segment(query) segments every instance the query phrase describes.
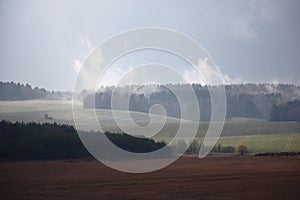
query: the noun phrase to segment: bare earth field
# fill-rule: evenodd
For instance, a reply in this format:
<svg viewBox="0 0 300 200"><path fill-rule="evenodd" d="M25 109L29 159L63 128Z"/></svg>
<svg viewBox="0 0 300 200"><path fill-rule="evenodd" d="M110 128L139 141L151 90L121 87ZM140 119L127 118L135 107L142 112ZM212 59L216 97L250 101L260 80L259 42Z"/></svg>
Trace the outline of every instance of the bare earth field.
<svg viewBox="0 0 300 200"><path fill-rule="evenodd" d="M191 157L183 157L168 167L155 172L143 174L129 174L116 171L109 168L96 161L52 161L28 162L0 163L0 199L299 199L300 193L300 156L270 157L250 157L209 157L202 159Z"/></svg>

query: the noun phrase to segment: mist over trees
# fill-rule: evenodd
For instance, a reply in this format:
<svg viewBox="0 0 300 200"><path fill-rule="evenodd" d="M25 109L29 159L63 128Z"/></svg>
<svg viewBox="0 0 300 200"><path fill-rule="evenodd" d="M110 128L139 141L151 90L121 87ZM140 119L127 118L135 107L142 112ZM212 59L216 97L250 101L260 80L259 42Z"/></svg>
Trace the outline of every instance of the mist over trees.
<svg viewBox="0 0 300 200"><path fill-rule="evenodd" d="M45 99L47 96L47 91L43 88L36 88L38 87L33 88L28 84L24 85L19 83L9 82L0 82L0 100L19 100L38 99Z"/></svg>
<svg viewBox="0 0 300 200"><path fill-rule="evenodd" d="M167 116L181 118L180 105L174 93L185 95L189 100L191 95L191 90L187 89L191 86L196 95L200 110L200 121L209 121L211 116L211 103L209 91L207 86L202 86L199 84L176 84L178 85L170 84L165 86L161 85L153 86L154 85L140 87L140 90L138 86L110 87L103 88L94 94L87 95L83 102L84 108L112 109L112 101L114 104L114 109L125 110L138 111L147 113L151 107L156 104L162 105L165 108ZM270 84L240 84L238 85L226 85L225 87L227 100L227 112L226 119L237 118L246 118L269 119L273 105L280 105L293 100L300 99L300 86L281 84L276 85ZM197 121L195 108L191 106L191 102L187 100L182 105L187 112L190 113L189 117L184 119Z"/></svg>
<svg viewBox="0 0 300 200"><path fill-rule="evenodd" d="M70 92L48 91L44 88L40 88L36 87L32 88L32 86L28 84L23 84L11 82L1 82L0 80L0 101L12 100L15 101L23 100L44 99L71 99L72 93Z"/></svg>
<svg viewBox="0 0 300 200"><path fill-rule="evenodd" d="M270 121L295 121L300 122L300 100L296 100L284 104L282 105L273 105L271 112L270 119Z"/></svg>
<svg viewBox="0 0 300 200"><path fill-rule="evenodd" d="M82 99L84 108L112 109L112 101L114 106L113 108L119 110L128 110L148 113L152 106L158 104L164 107L167 115L171 117L181 118L181 112L180 105L190 115L184 119L195 121L210 121L211 115L211 101L209 91L207 86L202 86L199 84L169 84L165 85L126 86L120 87L102 87L99 91L94 94L89 93L86 91L80 94ZM227 100L227 106L226 119L241 118L252 118L270 120L272 121L287 120L299 121L298 113L296 103L287 104L296 100L300 100L300 87L295 85L285 84L250 84L225 85L226 96ZM0 82L0 101L7 101L12 100L16 101L23 100L46 99L55 99L70 100L73 94L71 92L49 91L43 88L33 87L28 84L23 84L11 82ZM195 92L200 111L200 120L197 116L196 110L191 101L194 92ZM184 96L186 100L180 104L175 94L176 93ZM210 86L213 87L220 87L218 86Z"/></svg>

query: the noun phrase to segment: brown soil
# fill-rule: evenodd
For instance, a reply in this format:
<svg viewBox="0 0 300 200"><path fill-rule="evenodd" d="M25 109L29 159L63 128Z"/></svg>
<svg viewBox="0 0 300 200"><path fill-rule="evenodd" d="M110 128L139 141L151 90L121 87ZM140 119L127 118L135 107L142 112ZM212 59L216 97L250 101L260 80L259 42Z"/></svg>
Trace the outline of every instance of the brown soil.
<svg viewBox="0 0 300 200"><path fill-rule="evenodd" d="M84 161L69 162L65 161L26 162L4 163L0 164L0 199L299 199L300 195L300 156L272 157L209 157L202 159L191 157L183 157L168 167L155 172L142 174L131 174L119 172L104 166L100 163L95 161L90 162Z"/></svg>

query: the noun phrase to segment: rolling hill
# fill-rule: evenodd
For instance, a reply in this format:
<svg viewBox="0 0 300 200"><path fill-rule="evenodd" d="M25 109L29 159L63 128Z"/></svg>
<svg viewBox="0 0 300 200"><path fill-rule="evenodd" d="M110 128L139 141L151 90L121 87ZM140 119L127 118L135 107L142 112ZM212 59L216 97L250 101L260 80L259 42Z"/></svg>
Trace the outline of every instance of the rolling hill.
<svg viewBox="0 0 300 200"><path fill-rule="evenodd" d="M238 119L226 122L220 138L218 142L226 146L236 146L240 144L246 144L250 151L255 153L259 152L280 151L300 151L300 123L292 122L271 122L260 120L245 120ZM45 122L74 125L72 110L72 102L59 100L29 100L25 101L0 101L0 120L32 122ZM97 109L96 112L99 122L104 129L113 132L122 132L120 128L124 128L130 131L130 125L131 121L127 117L126 111L116 111L118 119L121 122L118 127L115 122L111 110ZM159 140L169 141L176 133L180 120L168 117L164 126L160 132L152 138ZM89 109L84 109L81 103L75 103L74 108L78 114L80 120L87 124L87 130L98 130L97 125L92 123L93 114L93 110ZM133 121L139 125L144 126L150 122L148 114L137 112L130 112ZM197 136L199 141L203 140L209 123L207 122L200 122ZM151 115L151 119L154 126L166 118L158 115ZM195 122L182 121L184 125L188 126ZM181 139L189 139L189 133L187 133L187 137ZM44 114L48 115L47 119Z"/></svg>

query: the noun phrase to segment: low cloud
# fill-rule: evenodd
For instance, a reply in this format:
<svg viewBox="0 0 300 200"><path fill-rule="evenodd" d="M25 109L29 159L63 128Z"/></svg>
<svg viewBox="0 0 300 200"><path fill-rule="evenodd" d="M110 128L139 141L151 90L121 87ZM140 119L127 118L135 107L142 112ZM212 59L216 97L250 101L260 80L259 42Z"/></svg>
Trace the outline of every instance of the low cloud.
<svg viewBox="0 0 300 200"><path fill-rule="evenodd" d="M111 65L104 73L98 83L98 87L104 86L108 86L117 85L119 80L130 70L130 67L121 66L117 64L113 64L115 65Z"/></svg>
<svg viewBox="0 0 300 200"><path fill-rule="evenodd" d="M191 69L193 70L187 70L183 72L183 76L184 80L188 83L198 83L202 85L205 85L205 82L201 76L196 69Z"/></svg>
<svg viewBox="0 0 300 200"><path fill-rule="evenodd" d="M229 75L222 73L217 67L213 67L209 64L209 60L210 59L207 58L203 59L199 59L197 67L199 67L197 69L185 70L183 73L183 77L187 83L197 83L203 85L211 85L230 84L238 84L243 83L243 82L241 77L233 78L229 77Z"/></svg>
<svg viewBox="0 0 300 200"><path fill-rule="evenodd" d="M88 53L92 50L92 45L88 36L82 35L81 34L80 41L80 54L78 58L73 59L73 68L76 73L77 74L78 74L82 66L82 64L83 60Z"/></svg>
<svg viewBox="0 0 300 200"><path fill-rule="evenodd" d="M118 61L109 66L108 70L101 69L101 65L105 62L101 49L97 48L89 55L89 59L83 63L83 60L88 53L92 50L92 44L87 36L81 36L81 57L73 60L73 68L77 75L77 82L78 90L88 90L92 91L101 87L116 85L123 77L122 84L137 84L154 77L154 81L160 80L164 80L168 83L198 83L202 85L209 85L232 84L242 83L242 79L238 78L232 79L226 74L221 73L218 69L212 65L208 58L203 59L199 59L197 69L193 68L186 70L180 72L183 82L180 82L178 78L167 77L172 75L163 70L159 72L146 71L138 70L133 72L134 67L120 63ZM125 76L129 71L130 75Z"/></svg>
<svg viewBox="0 0 300 200"><path fill-rule="evenodd" d="M79 92L83 90L89 90L93 91L96 88L97 84L98 78L101 72L100 65L104 63L104 60L101 49L96 49L89 55L89 59L85 61L84 60L86 56L92 49L93 48L91 43L88 37L86 36L81 36L80 41L81 41L81 45L80 54L79 58L73 59L73 68L74 70L77 74L76 87L77 85L77 92Z"/></svg>

